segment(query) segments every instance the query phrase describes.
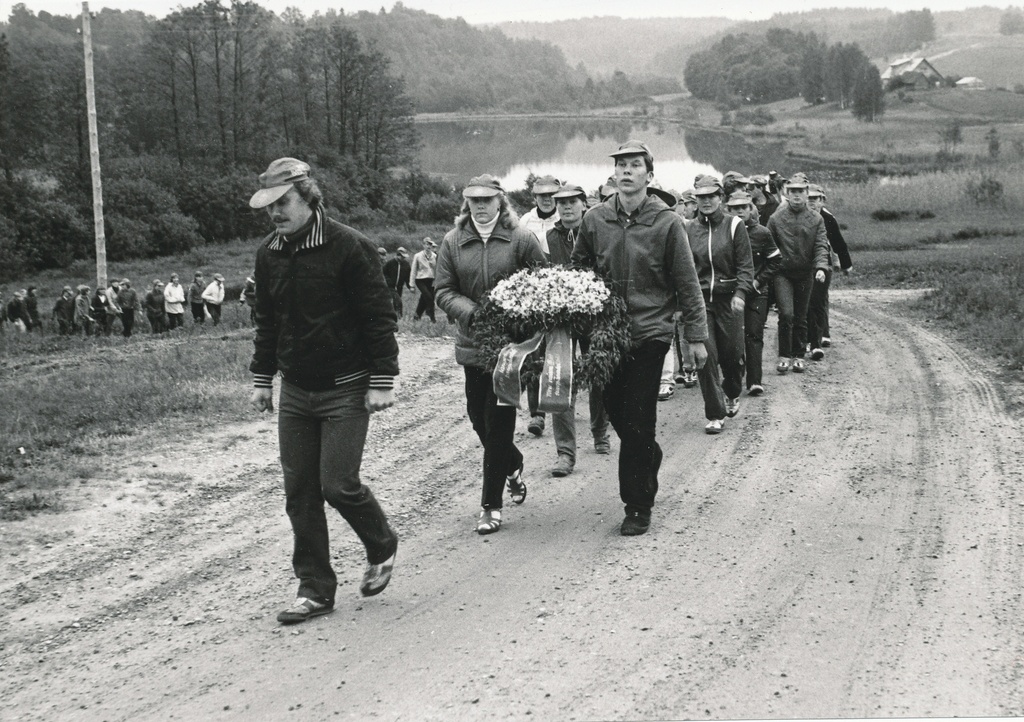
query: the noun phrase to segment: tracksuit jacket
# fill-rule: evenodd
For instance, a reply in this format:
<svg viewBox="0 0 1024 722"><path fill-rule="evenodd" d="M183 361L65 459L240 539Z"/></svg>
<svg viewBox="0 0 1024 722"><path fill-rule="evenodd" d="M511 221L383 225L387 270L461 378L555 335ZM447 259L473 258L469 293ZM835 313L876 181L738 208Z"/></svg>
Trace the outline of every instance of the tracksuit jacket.
<svg viewBox="0 0 1024 722"><path fill-rule="evenodd" d="M831 268L824 220L820 214L806 207L798 212L794 211L791 205L786 202L769 218L768 227L782 256L779 273L785 276L795 278L812 274L817 270L827 271Z"/></svg>
<svg viewBox="0 0 1024 722"><path fill-rule="evenodd" d="M751 252L754 268L754 280L757 290L753 293L757 295L767 295L772 278L781 264L781 254L777 247L770 231L755 220L747 225L747 232L750 243Z"/></svg>
<svg viewBox="0 0 1024 722"><path fill-rule="evenodd" d="M324 216L320 206L309 223L289 238L274 233L264 239L257 252L255 270L256 293L254 354L250 367L257 387L270 388L274 374L279 370L285 380L307 391L321 391L369 379L369 387L377 389L391 389L398 372L397 317L389 290L381 271L376 246L360 232Z"/></svg>
<svg viewBox="0 0 1024 722"><path fill-rule="evenodd" d="M700 286L682 219L658 197L649 195L633 213L626 214L616 193L605 202L589 210L584 216L571 258L573 265L593 269L610 280L614 289L626 302L630 319L630 328L634 349L646 341L657 340L671 345L674 333L673 312L681 310L685 341L693 342L706 341L708 337L705 307L701 299Z"/></svg>
<svg viewBox="0 0 1024 722"><path fill-rule="evenodd" d="M725 214L720 208L709 216L699 213L695 219L685 223L702 293L706 302L718 297L732 296L738 293L745 299L747 293L753 291L754 268L751 253L751 248L744 223L737 217Z"/></svg>

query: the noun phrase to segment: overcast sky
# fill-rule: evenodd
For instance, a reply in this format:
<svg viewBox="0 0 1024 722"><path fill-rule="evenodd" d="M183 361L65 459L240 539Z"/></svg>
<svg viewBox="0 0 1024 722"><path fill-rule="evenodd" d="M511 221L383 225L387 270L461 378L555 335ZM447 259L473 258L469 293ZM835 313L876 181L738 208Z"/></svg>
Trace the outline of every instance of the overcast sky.
<svg viewBox="0 0 1024 722"><path fill-rule="evenodd" d="M803 0L798 3L774 3L769 0L743 0L696 2L685 2L681 0L650 0L640 3L621 0L560 0L508 0L501 2L442 0L405 0L404 5L446 17L462 17L471 23L485 23L512 20L542 21L593 16L646 17L670 17L723 16L739 20L764 19L777 12L835 7L886 7L895 11L918 10L926 6L934 11L955 10L986 4L983 0ZM353 12L362 10L377 11L382 7L391 8L395 0L256 0L257 4L279 13L290 6L299 7L307 16L333 8ZM92 0L89 4L90 10L95 11L105 7L123 10L138 10L162 18L178 6L193 7L200 0ZM23 3L34 12L44 10L56 15L78 15L83 3L70 0L27 0ZM0 0L0 18L7 19L15 2L11 0ZM1002 6L1006 3L988 0L988 4Z"/></svg>

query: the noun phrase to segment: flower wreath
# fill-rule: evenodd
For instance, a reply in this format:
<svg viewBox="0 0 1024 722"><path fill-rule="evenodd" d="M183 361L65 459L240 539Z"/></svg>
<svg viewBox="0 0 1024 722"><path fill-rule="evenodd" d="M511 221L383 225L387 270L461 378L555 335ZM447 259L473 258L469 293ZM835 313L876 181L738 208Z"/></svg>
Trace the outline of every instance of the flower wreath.
<svg viewBox="0 0 1024 722"><path fill-rule="evenodd" d="M573 388L605 386L630 348L629 320L625 301L613 292L610 284L593 271L556 267L537 267L520 271L501 281L488 293L473 319L474 338L485 359L485 370L493 373L500 352L509 344L522 342L540 332L550 331L558 326L568 327L574 339L586 338L590 341L586 353L573 357ZM524 384L541 373L545 350L543 345L524 362L522 379Z"/></svg>

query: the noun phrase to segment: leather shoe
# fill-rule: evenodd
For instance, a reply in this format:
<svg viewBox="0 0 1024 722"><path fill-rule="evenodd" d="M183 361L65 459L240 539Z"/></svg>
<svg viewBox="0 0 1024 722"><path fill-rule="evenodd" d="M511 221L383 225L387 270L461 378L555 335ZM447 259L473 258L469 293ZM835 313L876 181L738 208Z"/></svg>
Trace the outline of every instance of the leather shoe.
<svg viewBox="0 0 1024 722"><path fill-rule="evenodd" d="M628 511L620 527L620 534L624 536L633 536L645 534L648 530L650 525L650 518L649 514L645 516L638 512Z"/></svg>
<svg viewBox="0 0 1024 722"><path fill-rule="evenodd" d="M553 477L565 477L571 474L574 468L574 462L568 455L560 454L554 467L552 468L551 473Z"/></svg>

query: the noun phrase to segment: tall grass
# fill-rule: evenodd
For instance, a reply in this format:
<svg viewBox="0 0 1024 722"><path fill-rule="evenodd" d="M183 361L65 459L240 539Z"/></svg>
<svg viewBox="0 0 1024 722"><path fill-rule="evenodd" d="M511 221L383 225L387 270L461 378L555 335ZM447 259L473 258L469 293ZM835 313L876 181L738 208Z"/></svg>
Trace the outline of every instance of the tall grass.
<svg viewBox="0 0 1024 722"><path fill-rule="evenodd" d="M879 209L913 212L927 210L932 211L942 222L954 222L965 215L994 215L1019 217L1024 208L1024 163L1015 163L996 166L985 166L975 170L960 170L926 173L910 177L878 178L859 183L837 182L828 188L828 206L839 215L867 216ZM990 177L1003 185L1003 197L1000 203L981 207L967 194L968 182L977 180L983 176Z"/></svg>

